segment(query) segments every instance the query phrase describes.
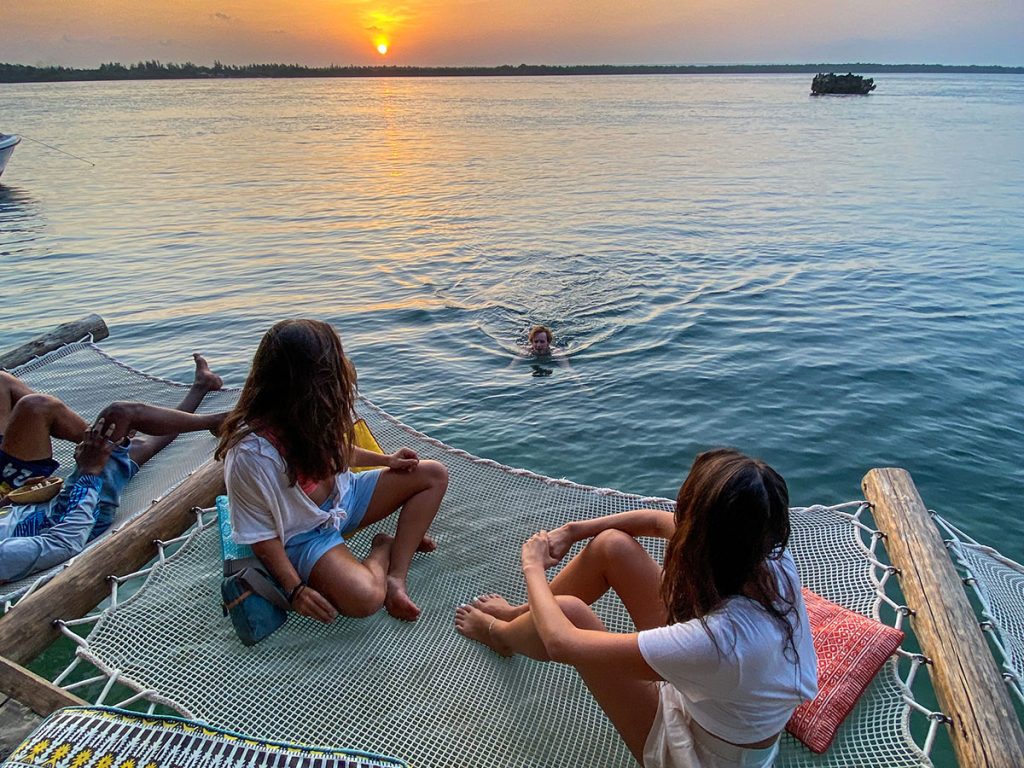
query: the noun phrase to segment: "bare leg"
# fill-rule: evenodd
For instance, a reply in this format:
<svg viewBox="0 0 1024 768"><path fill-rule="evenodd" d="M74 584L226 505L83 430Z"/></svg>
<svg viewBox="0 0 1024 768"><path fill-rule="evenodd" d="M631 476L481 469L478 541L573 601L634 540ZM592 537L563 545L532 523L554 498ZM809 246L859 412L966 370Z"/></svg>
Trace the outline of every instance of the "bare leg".
<svg viewBox="0 0 1024 768"><path fill-rule="evenodd" d="M27 461L46 459L52 457L51 437L77 442L83 438L88 427L87 423L57 397L31 392L21 395L12 409L4 429L3 438L0 447L11 456Z"/></svg>
<svg viewBox="0 0 1024 768"><path fill-rule="evenodd" d="M200 354L194 354L195 366L194 382L175 410L143 404L118 403L110 407L125 406L128 410L127 416L130 422L130 429L143 432L145 436L133 439L129 450L132 459L140 466L169 444L179 433L214 429L223 421L224 414L210 414L198 415L194 413L208 392L218 390L224 385L222 379L211 371L207 362Z"/></svg>
<svg viewBox="0 0 1024 768"><path fill-rule="evenodd" d="M638 762L642 763L643 749L657 713L658 705L658 686L650 681L626 678L615 666L578 664L576 668L590 691L618 731ZM460 633L486 645L500 655L509 656L518 653L540 661L548 661L549 657L527 613L509 623L491 616L473 606L463 606L456 610L456 627ZM557 600L561 609L577 627L592 630L605 631L603 623L583 601L573 597L559 596Z"/></svg>
<svg viewBox="0 0 1024 768"><path fill-rule="evenodd" d="M447 487L448 478L446 468L436 461L422 461L412 470L404 473L385 469L379 477L363 522L364 526L377 522L401 507L387 575L387 592L385 606L391 615L410 622L418 617L420 610L407 594L407 574L413 555L416 551L433 549L433 542L425 535L438 510Z"/></svg>
<svg viewBox="0 0 1024 768"><path fill-rule="evenodd" d="M664 625L666 616L664 604L660 596L661 567L652 559L638 542L626 533L613 529L600 533L575 557L567 564L551 582L552 592L556 595L572 595L590 606L610 589L619 596L638 630ZM529 606L525 604L513 606L502 597L493 593L479 596L473 603L475 607L492 616L509 621L529 611Z"/></svg>
<svg viewBox="0 0 1024 768"><path fill-rule="evenodd" d="M560 608L577 627L604 631L604 625L588 605L610 588L615 588L639 630L664 624L665 609L659 593L660 568L637 542L621 531L605 531L597 537L552 581L552 590L559 581L559 590L579 590L581 595L556 593ZM637 760L642 763L643 749L657 712L659 688L649 681L625 678L613 666L578 664L576 669ZM456 610L456 626L459 632L503 655L522 654L541 661L549 658L526 606L512 606L498 595L483 595L470 606L463 606Z"/></svg>
<svg viewBox="0 0 1024 768"><path fill-rule="evenodd" d="M374 614L384 603L387 587L386 577L393 538L385 534L377 534L373 540L370 553L361 564L344 544L335 546L317 561L310 574L309 585L326 597L342 615L355 617L364 617Z"/></svg>
<svg viewBox="0 0 1024 768"><path fill-rule="evenodd" d="M659 684L653 681L625 677L612 665L579 664L576 668L593 696L614 726L638 763L643 766L644 748L658 712L660 692Z"/></svg>
<svg viewBox="0 0 1024 768"><path fill-rule="evenodd" d="M29 386L15 376L4 371L0 371L0 435L4 434L13 409L20 398L35 392Z"/></svg>

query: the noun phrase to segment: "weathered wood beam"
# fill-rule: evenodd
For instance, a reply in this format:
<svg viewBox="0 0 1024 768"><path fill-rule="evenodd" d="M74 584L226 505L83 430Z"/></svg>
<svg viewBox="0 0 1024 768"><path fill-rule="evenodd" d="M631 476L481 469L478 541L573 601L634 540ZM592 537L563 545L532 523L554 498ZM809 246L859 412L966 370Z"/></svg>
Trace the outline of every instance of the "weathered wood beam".
<svg viewBox="0 0 1024 768"><path fill-rule="evenodd" d="M960 766L975 768L1018 768L1024 764L1024 735L1001 674L979 626L979 622L940 535L907 471L896 468L875 468L866 475L861 483L879 529L886 535L886 549L894 566L899 570L899 581L908 606L914 611L910 621L925 656L931 660L931 678L941 710L952 719L951 740Z"/></svg>
<svg viewBox="0 0 1024 768"><path fill-rule="evenodd" d="M84 705L88 703L6 658L0 657L0 688L8 695L40 716L45 716L62 707Z"/></svg>
<svg viewBox="0 0 1024 768"><path fill-rule="evenodd" d="M153 541L174 539L196 520L192 508L212 506L216 496L225 492L222 463L210 460L198 469L178 487L122 528L92 546L76 558L71 565L44 585L18 602L0 621L0 655L22 665L34 658L53 642L60 633L53 623L59 619L68 620L84 616L110 594L106 579L108 575L133 573L155 557ZM4 689L0 680L0 691L15 695ZM20 698L27 706L33 703Z"/></svg>
<svg viewBox="0 0 1024 768"><path fill-rule="evenodd" d="M102 317L96 314L91 314L76 321L64 323L48 333L41 335L25 344L0 356L0 369L11 370L33 359L70 343L76 342L91 334L95 342L109 337L109 331Z"/></svg>

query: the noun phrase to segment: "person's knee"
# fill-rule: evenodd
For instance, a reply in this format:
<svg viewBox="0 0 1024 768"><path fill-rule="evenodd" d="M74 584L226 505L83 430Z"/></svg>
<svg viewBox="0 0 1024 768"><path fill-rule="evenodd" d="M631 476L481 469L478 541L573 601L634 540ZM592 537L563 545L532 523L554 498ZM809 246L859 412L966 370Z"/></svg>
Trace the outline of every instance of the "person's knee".
<svg viewBox="0 0 1024 768"><path fill-rule="evenodd" d="M447 489L448 481L448 471L445 465L439 462L432 460L425 460L418 463L418 469L421 473L428 487L434 488Z"/></svg>
<svg viewBox="0 0 1024 768"><path fill-rule="evenodd" d="M356 618L364 618L372 615L383 607L386 594L386 583L377 583L369 579L364 582L349 585L343 595L337 595L331 601L339 612L344 615Z"/></svg>
<svg viewBox="0 0 1024 768"><path fill-rule="evenodd" d="M9 397L11 393L16 392L19 387L20 380L5 371L0 371L0 393L6 394Z"/></svg>
<svg viewBox="0 0 1024 768"><path fill-rule="evenodd" d="M556 600L561 610L577 628L592 630L605 630L604 625L587 603L577 597L569 595L557 595Z"/></svg>
<svg viewBox="0 0 1024 768"><path fill-rule="evenodd" d="M19 398L12 411L11 421L22 418L30 418L41 421L49 421L60 410L66 407L61 400L51 395L39 393L32 393Z"/></svg>
<svg viewBox="0 0 1024 768"><path fill-rule="evenodd" d="M597 554L609 560L618 560L627 557L640 547L639 543L630 535L618 529L606 529L593 538L587 548L592 549L592 554Z"/></svg>

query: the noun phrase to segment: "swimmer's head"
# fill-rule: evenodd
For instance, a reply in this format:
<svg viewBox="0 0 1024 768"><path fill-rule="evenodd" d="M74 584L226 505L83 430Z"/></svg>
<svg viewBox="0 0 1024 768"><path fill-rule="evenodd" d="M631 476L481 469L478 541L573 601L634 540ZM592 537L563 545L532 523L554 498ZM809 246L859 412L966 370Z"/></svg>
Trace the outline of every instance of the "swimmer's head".
<svg viewBox="0 0 1024 768"><path fill-rule="evenodd" d="M542 325L535 325L530 331L528 335L531 352L536 355L541 356L550 354L553 335L550 329Z"/></svg>

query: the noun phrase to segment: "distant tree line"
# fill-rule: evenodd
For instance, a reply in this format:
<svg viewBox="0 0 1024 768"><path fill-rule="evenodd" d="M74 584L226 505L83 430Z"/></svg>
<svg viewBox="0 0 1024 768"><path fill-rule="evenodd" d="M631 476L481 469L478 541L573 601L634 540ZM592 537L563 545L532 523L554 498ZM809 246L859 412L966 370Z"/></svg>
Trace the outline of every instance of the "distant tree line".
<svg viewBox="0 0 1024 768"><path fill-rule="evenodd" d="M945 73L1024 74L1024 67L1011 67L967 65L842 63L745 65L506 65L490 67L425 67L388 65L311 67L295 64L272 63L268 64L227 65L217 61L210 66L188 63L180 64L151 60L127 65L111 62L92 69L57 66L45 67L0 63L0 82L33 82L216 78L374 77L502 76L612 75L809 73L824 72L887 73Z"/></svg>

